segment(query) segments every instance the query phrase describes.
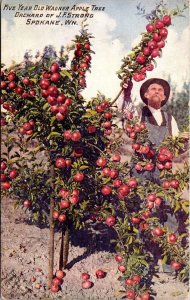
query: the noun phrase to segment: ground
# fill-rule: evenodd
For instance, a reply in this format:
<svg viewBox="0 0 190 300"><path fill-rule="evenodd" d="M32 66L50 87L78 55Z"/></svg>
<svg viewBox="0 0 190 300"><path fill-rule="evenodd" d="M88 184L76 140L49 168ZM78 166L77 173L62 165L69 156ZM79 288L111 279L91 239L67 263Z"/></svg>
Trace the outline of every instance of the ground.
<svg viewBox="0 0 190 300"><path fill-rule="evenodd" d="M119 272L117 269L117 264L114 258L115 254L109 243L106 232L103 232L102 240L97 238L93 241L88 239L87 235L84 234L83 241L79 235L72 238L72 246L70 246L68 269L65 270L66 275L62 286L62 290L55 294L51 293L47 288L48 250L48 246L49 232L47 228L41 229L33 225L27 224L27 214L21 209L14 210L14 200L3 198L2 203L1 236L2 262L1 269L1 299L22 300L31 300L35 299L44 300L59 299L72 300L109 300L120 299L117 292L123 288L118 280ZM159 277L154 279L155 284L154 289L157 294L155 300L188 300L188 287L173 277L159 272ZM81 284L82 283L81 276L81 272L88 272L94 285L91 289L87 290L82 289ZM60 244L60 232L55 235L55 271L58 267ZM102 279L95 278L95 271L100 268L106 272L106 277ZM38 289L35 288L35 283L40 283L42 288ZM34 283L30 282L33 276L37 279ZM81 241L77 245L77 237ZM90 242L91 248L87 247Z"/></svg>

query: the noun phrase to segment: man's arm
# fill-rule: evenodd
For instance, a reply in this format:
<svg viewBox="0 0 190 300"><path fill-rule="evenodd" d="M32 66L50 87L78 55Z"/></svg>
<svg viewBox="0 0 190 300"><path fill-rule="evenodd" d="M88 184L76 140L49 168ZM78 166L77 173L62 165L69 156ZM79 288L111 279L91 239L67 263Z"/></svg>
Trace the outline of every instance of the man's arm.
<svg viewBox="0 0 190 300"><path fill-rule="evenodd" d="M179 135L179 131L177 123L173 116L172 117L171 122L172 132L172 136L175 137Z"/></svg>
<svg viewBox="0 0 190 300"><path fill-rule="evenodd" d="M180 132L176 121L172 115L171 126L172 124L172 135L173 137L177 137L177 136L184 139L184 140L188 140L189 138L189 132Z"/></svg>
<svg viewBox="0 0 190 300"><path fill-rule="evenodd" d="M133 85L132 81L128 80L127 82L122 82L121 85L123 89L123 90L119 98L117 103L118 109L122 114L123 118L128 118L131 113L134 115L138 115L134 105L132 101L131 94L131 92Z"/></svg>

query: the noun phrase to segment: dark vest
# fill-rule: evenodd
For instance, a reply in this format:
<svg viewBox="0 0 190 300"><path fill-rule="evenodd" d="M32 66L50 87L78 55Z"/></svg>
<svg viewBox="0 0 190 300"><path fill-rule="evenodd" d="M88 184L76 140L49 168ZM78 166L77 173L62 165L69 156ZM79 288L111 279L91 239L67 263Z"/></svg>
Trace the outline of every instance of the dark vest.
<svg viewBox="0 0 190 300"><path fill-rule="evenodd" d="M171 115L162 110L161 109L162 117L162 122L160 126L157 123L151 112L148 107L149 106L144 106L142 109L142 113L141 122L144 122L146 125L147 130L148 128L148 133L150 142L155 146L159 146L162 142L167 136L172 135L171 120Z"/></svg>

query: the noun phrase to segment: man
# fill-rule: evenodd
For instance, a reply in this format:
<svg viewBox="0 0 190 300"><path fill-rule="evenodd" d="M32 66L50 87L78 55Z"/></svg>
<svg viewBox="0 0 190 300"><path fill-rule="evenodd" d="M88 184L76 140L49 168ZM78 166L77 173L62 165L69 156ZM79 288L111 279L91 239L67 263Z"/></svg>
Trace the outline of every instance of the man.
<svg viewBox="0 0 190 300"><path fill-rule="evenodd" d="M170 87L167 81L159 78L151 78L143 83L140 89L140 94L141 98L146 105L143 108L139 117L141 122L145 122L148 130L149 136L149 140L157 147L168 135L172 135L174 137L179 134L179 130L176 122L173 116L170 115L166 112L160 108L165 105L169 97L170 93ZM129 103L131 103L130 94L132 88L132 84L130 81L128 84L124 83L123 86L124 90L123 97L124 103L125 105L123 111L125 115L129 109Z"/></svg>
<svg viewBox="0 0 190 300"><path fill-rule="evenodd" d="M167 136L178 136L179 130L176 122L173 116L162 110L162 108L168 100L170 93L170 87L167 81L159 78L152 78L145 81L142 85L140 89L140 94L141 98L146 105L143 107L139 117L140 121L145 123L148 130L148 137L153 146L158 147ZM167 225L170 231L177 231L178 227L178 223L174 215L170 206L170 202L165 199L165 207L162 217L164 221L163 225ZM129 81L128 83L124 83L123 86L124 91L123 94L123 111L124 119L129 114L129 110L134 112L134 108L132 104L131 97L132 82ZM150 172L146 171L141 174L132 167L131 176L134 176L140 178L140 180L149 180L156 183L160 184L160 171L156 168ZM170 266L164 263L163 267L163 271L169 273L173 272Z"/></svg>

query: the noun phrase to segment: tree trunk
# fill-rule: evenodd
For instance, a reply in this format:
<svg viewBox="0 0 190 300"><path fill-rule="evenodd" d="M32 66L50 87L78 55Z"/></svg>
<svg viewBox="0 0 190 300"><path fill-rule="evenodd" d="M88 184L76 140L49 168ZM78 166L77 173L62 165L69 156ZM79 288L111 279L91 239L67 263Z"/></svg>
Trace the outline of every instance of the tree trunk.
<svg viewBox="0 0 190 300"><path fill-rule="evenodd" d="M51 196L50 203L50 231L49 248L49 263L48 280L48 286L50 289L52 282L53 277L54 259L54 222L53 218L54 204L54 200ZM50 171L52 181L51 186L52 186L52 190L54 190L54 182L53 184L54 176L54 167L52 164Z"/></svg>
<svg viewBox="0 0 190 300"><path fill-rule="evenodd" d="M68 261L69 247L69 228L67 227L64 234L63 247L63 267L65 270L66 265Z"/></svg>
<svg viewBox="0 0 190 300"><path fill-rule="evenodd" d="M64 228L62 228L61 241L60 253L59 258L59 270L62 270L63 268L63 255L64 241Z"/></svg>

